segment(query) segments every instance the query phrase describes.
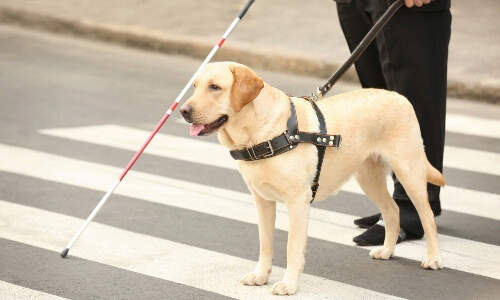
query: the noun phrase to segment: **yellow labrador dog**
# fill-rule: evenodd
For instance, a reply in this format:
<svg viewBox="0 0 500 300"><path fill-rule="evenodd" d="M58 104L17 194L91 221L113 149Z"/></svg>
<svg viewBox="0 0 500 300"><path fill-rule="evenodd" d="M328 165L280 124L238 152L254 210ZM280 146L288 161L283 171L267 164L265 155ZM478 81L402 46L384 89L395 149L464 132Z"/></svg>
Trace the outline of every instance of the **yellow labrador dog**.
<svg viewBox="0 0 500 300"><path fill-rule="evenodd" d="M386 235L383 246L370 251L369 256L375 259L389 259L393 253L399 233L399 209L388 192L386 182L386 168L391 168L403 185L417 210L424 228L427 244L427 253L421 265L427 269L442 269L442 263L433 213L429 205L426 186L427 182L444 186L444 177L427 161L417 119L411 104L402 96L394 92L376 89L363 89L326 98L316 102L325 117L328 134L342 134L343 141L341 149L327 148L323 164L316 201L320 201L337 192L343 183L354 175L365 193L380 208L385 224ZM191 123L190 132L191 136L206 135L217 131L220 142L230 150L243 149L272 139L285 131L291 113L290 96L264 82L254 71L243 65L230 62L210 63L196 79L194 93L181 108L181 113L187 121ZM256 268L241 279L241 283L247 285L262 285L267 283L272 267L273 243L276 201L282 202L287 206L289 214L289 228L287 250L287 266L283 279L272 286L272 294L289 295L296 293L299 276L304 268L309 208L312 197L311 184L316 173L317 149L314 145L301 143L294 149L270 158L253 161L239 161L239 169L254 198L258 214L258 226L260 245L260 253ZM299 131L318 132L319 121L312 106L306 99L291 98L296 109Z"/></svg>

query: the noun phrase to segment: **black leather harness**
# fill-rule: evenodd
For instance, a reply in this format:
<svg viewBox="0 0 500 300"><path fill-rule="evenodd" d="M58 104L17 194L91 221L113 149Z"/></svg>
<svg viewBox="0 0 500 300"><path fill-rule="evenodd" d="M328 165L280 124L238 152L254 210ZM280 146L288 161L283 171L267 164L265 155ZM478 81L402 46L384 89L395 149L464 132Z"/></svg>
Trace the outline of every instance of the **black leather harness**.
<svg viewBox="0 0 500 300"><path fill-rule="evenodd" d="M256 145L243 149L230 151L231 156L236 160L252 161L269 158L278 155L296 148L299 143L311 143L317 147L318 155L318 159L316 173L311 187L312 193L312 197L311 204L314 200L319 186L319 180L323 161L325 153L327 147L341 148L341 135L328 135L325 122L324 117L321 111L314 101L312 101L306 97L302 97L311 103L319 122L319 133L301 132L298 128L298 123L295 106L290 98L290 116L287 122L287 128L285 132L278 136L272 139Z"/></svg>
<svg viewBox="0 0 500 300"><path fill-rule="evenodd" d="M323 86L319 87L310 96L302 97L311 103L316 113L319 122L320 132L318 133L298 132L298 125L295 108L293 103L290 98L290 107L291 113L287 123L287 130L282 134L272 139L254 146L244 149L230 151L231 156L237 160L253 161L268 158L292 150L300 143L310 143L316 145L318 152L318 160L316 174L311 186L312 194L311 204L313 202L319 186L319 180L326 147L336 147L337 149L341 147L341 135L328 135L323 115L315 102L323 97L332 87L335 83L360 56L369 46L375 37L381 32L384 27L392 17L404 4L402 0L398 0L393 3L390 6L378 20L354 50L349 58L328 80Z"/></svg>

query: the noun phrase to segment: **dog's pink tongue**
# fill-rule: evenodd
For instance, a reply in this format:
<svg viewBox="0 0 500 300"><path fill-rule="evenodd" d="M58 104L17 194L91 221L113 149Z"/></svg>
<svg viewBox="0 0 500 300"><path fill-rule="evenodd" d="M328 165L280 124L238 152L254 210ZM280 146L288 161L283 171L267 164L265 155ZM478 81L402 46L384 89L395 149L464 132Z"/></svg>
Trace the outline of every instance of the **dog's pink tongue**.
<svg viewBox="0 0 500 300"><path fill-rule="evenodd" d="M189 131L190 136L198 136L200 132L204 129L205 126L204 125L200 125L192 124Z"/></svg>

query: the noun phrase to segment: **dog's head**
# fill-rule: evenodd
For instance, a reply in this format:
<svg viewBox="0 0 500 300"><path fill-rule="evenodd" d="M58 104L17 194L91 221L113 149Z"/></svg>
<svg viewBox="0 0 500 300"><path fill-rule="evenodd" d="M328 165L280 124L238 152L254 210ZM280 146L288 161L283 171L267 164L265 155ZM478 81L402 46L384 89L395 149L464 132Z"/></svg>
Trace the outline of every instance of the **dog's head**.
<svg viewBox="0 0 500 300"><path fill-rule="evenodd" d="M201 74L197 78L194 83L195 90L193 94L180 109L181 114L187 122L192 123L190 130L190 136L207 135L223 127L229 120L237 114L249 103L257 97L264 86L263 81L249 68L240 64L223 62L208 64Z"/></svg>

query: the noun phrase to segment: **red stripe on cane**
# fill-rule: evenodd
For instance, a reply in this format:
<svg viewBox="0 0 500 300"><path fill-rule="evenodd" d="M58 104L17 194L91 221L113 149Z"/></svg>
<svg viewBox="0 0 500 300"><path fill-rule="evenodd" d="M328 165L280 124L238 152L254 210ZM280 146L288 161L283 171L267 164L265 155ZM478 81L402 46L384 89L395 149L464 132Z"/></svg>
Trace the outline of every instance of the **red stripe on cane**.
<svg viewBox="0 0 500 300"><path fill-rule="evenodd" d="M166 113L158 123L153 131L145 142L140 149L133 157L129 162L128 164L122 173L119 178L119 181L123 181L122 180L135 163L140 156L156 134L160 129L169 117L171 115Z"/></svg>
<svg viewBox="0 0 500 300"><path fill-rule="evenodd" d="M142 146L140 149L134 156L128 164L120 176L119 179L121 181L132 167L148 145L153 138L163 125L169 117L171 113L165 113L165 114L161 120L160 120L155 128L146 141ZM175 110L179 103L178 102L174 102L171 106L170 109L172 113Z"/></svg>
<svg viewBox="0 0 500 300"><path fill-rule="evenodd" d="M224 38L222 38L218 44L219 48L220 46L221 48L224 43L226 39Z"/></svg>
<svg viewBox="0 0 500 300"><path fill-rule="evenodd" d="M178 102L174 102L171 107L171 109L170 107L171 111L174 111L175 110L179 103Z"/></svg>

